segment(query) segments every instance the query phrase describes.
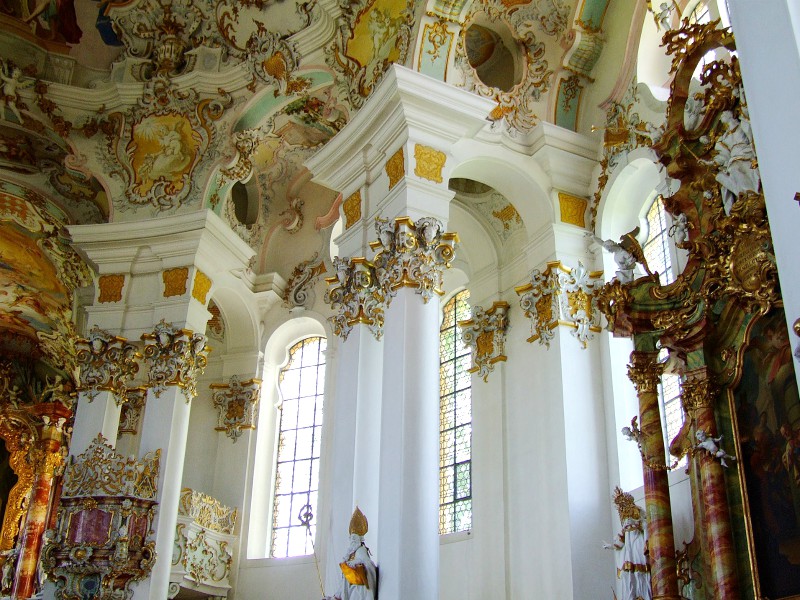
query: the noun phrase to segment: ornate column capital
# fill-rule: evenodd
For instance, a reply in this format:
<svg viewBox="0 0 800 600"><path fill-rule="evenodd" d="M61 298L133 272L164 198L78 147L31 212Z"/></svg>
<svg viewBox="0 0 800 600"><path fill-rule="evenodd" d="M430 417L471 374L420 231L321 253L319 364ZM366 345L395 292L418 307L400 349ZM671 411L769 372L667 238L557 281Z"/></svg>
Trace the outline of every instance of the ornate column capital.
<svg viewBox="0 0 800 600"><path fill-rule="evenodd" d="M636 388L638 394L651 393L655 393L660 382L664 366L658 359L658 352L636 351L631 352L631 362L628 366L628 376Z"/></svg>
<svg viewBox="0 0 800 600"><path fill-rule="evenodd" d="M197 395L196 380L206 366L208 349L205 336L186 329L178 329L162 320L151 334L143 334L141 339L145 342L144 355L149 367L148 378L148 386L154 391L157 398L168 386L179 386L184 392L187 403Z"/></svg>
<svg viewBox="0 0 800 600"><path fill-rule="evenodd" d="M336 275L325 279L329 287L323 300L339 313L329 318L335 334L346 340L354 325L360 323L366 325L378 340L382 337L385 307L385 295L379 284L374 265L363 257L346 258L334 257L333 264Z"/></svg>
<svg viewBox="0 0 800 600"><path fill-rule="evenodd" d="M414 222L408 217L398 217L393 221L377 218L375 224L378 240L370 243L371 249L378 251L373 261L379 282L390 303L400 287L414 288L426 304L435 294L442 295L441 285L443 271L449 268L454 257L455 246L459 240L457 234L444 231L444 224L434 217L424 217Z"/></svg>
<svg viewBox="0 0 800 600"><path fill-rule="evenodd" d="M80 384L79 391L85 392L90 402L102 391L107 391L112 393L118 406L125 401L126 386L133 378L140 368L138 362L142 356L136 347L124 338L113 335L95 325L87 337L76 342L78 364L80 368Z"/></svg>
<svg viewBox="0 0 800 600"><path fill-rule="evenodd" d="M709 377L706 366L700 368L689 371L684 374L684 379L681 385L681 398L684 409L687 413L693 412L703 408L712 408L716 389Z"/></svg>
<svg viewBox="0 0 800 600"><path fill-rule="evenodd" d="M588 342L595 337L595 333L600 332L600 311L598 305L598 293L602 285L602 271L589 271L580 261L574 269L565 266L559 261L549 262L543 272L538 269L533 270L530 275L530 282L514 289L520 297L520 305L526 316L531 319L532 336L526 341L533 342L538 340L540 344L548 347L554 336L554 328L561 324L568 327L585 349Z"/></svg>
<svg viewBox="0 0 800 600"><path fill-rule="evenodd" d="M489 374L494 368L495 363L507 360L503 350L507 331L509 326L508 315L509 303L502 301L495 301L491 308L487 310L480 306L473 307L471 319L457 322L461 328L464 342L472 351L472 359L474 366L468 372L477 373L486 383Z"/></svg>
<svg viewBox="0 0 800 600"><path fill-rule="evenodd" d="M237 375L230 376L229 383L217 384L211 384L213 405L218 410L218 424L215 431L224 431L229 438L235 443L245 429L255 429L258 415L258 402L260 398L261 380L255 379L240 381Z"/></svg>

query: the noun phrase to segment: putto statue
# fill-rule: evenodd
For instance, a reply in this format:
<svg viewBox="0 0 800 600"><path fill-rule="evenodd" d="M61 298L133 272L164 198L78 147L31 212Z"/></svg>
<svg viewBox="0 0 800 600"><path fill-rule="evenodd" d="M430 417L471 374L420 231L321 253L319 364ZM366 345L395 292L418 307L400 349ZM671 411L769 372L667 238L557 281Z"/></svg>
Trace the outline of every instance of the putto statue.
<svg viewBox="0 0 800 600"><path fill-rule="evenodd" d="M737 459L719 447L722 440L722 435L716 438L710 436L702 429L697 429L696 436L698 442L695 446L695 449L700 449L704 450L713 457L719 459L721 466L728 468L727 460L735 461Z"/></svg>
<svg viewBox="0 0 800 600"><path fill-rule="evenodd" d="M618 600L651 600L652 596L650 581L650 574L645 553L645 536L644 521L641 508L636 505L631 494L622 492L621 488L615 487L614 502L616 504L622 528L613 544L603 543L604 548L609 549L613 548L616 552L617 558L617 575L620 581L620 586Z"/></svg>
<svg viewBox="0 0 800 600"><path fill-rule="evenodd" d="M375 600L377 591L377 571L375 563L370 559L370 552L363 541L368 529L368 522L364 514L356 507L349 524L350 542L347 552L339 566L342 572L342 579L339 591L335 596L326 598L325 600Z"/></svg>

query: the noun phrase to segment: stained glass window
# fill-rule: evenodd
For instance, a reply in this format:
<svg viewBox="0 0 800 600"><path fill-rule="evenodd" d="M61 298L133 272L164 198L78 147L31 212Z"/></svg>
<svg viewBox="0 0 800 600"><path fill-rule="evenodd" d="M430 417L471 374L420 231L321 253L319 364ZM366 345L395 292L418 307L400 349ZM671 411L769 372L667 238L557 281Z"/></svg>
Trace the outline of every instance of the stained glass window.
<svg viewBox="0 0 800 600"><path fill-rule="evenodd" d="M279 384L282 400L280 408L280 420L274 497L272 532L270 556L275 557L299 556L313 553L312 539L315 534L321 434L325 379L325 359L326 339L321 337L309 337L290 347L288 364L280 371ZM304 524L304 520L308 520L309 528Z"/></svg>
<svg viewBox="0 0 800 600"><path fill-rule="evenodd" d="M469 292L465 289L445 304L442 324L440 330L440 509L439 534L470 530L472 522L471 485L471 376L468 371L472 366L470 349L464 344L458 321L470 319L471 313L468 302Z"/></svg>

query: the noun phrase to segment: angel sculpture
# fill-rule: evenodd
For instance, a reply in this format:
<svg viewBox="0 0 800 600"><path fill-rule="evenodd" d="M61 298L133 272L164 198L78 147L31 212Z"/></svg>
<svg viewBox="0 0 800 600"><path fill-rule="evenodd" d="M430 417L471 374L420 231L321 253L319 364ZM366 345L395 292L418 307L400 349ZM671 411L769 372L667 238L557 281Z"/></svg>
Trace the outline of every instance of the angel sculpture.
<svg viewBox="0 0 800 600"><path fill-rule="evenodd" d="M0 79L2 82L2 94L0 94L0 108L2 108L2 113L0 113L0 119L5 120L5 108L8 107L21 125L23 123L18 104L20 102L19 91L33 85L33 80L24 81L20 81L23 74L20 68L12 65L7 62L2 62L2 66L0 69Z"/></svg>
<svg viewBox="0 0 800 600"><path fill-rule="evenodd" d="M721 435L715 438L709 435L702 429L697 429L696 436L698 443L695 445L695 449L702 449L708 452L713 457L719 459L722 466L726 468L729 467L725 460L727 459L735 461L735 457L729 454L719 447L723 436Z"/></svg>

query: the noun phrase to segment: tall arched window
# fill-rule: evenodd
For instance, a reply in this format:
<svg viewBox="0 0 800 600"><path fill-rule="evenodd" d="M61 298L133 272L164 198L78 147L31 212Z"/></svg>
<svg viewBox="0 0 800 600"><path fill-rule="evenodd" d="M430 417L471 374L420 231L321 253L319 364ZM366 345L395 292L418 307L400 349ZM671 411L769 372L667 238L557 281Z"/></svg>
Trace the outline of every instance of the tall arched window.
<svg viewBox="0 0 800 600"><path fill-rule="evenodd" d="M470 319L471 314L468 302L469 292L465 290L453 296L444 306L442 324L440 330L440 512L439 533L444 534L471 529L472 520L471 451L471 377L469 370L472 366L470 350L464 344L458 321Z"/></svg>
<svg viewBox="0 0 800 600"><path fill-rule="evenodd" d="M288 364L280 371L279 385L281 396L279 434L273 508L272 534L270 556L281 557L304 555L313 553L312 539L315 533L319 474L319 465L325 379L325 358L326 340L322 337L307 337L290 348ZM307 528L303 521L312 515Z"/></svg>

